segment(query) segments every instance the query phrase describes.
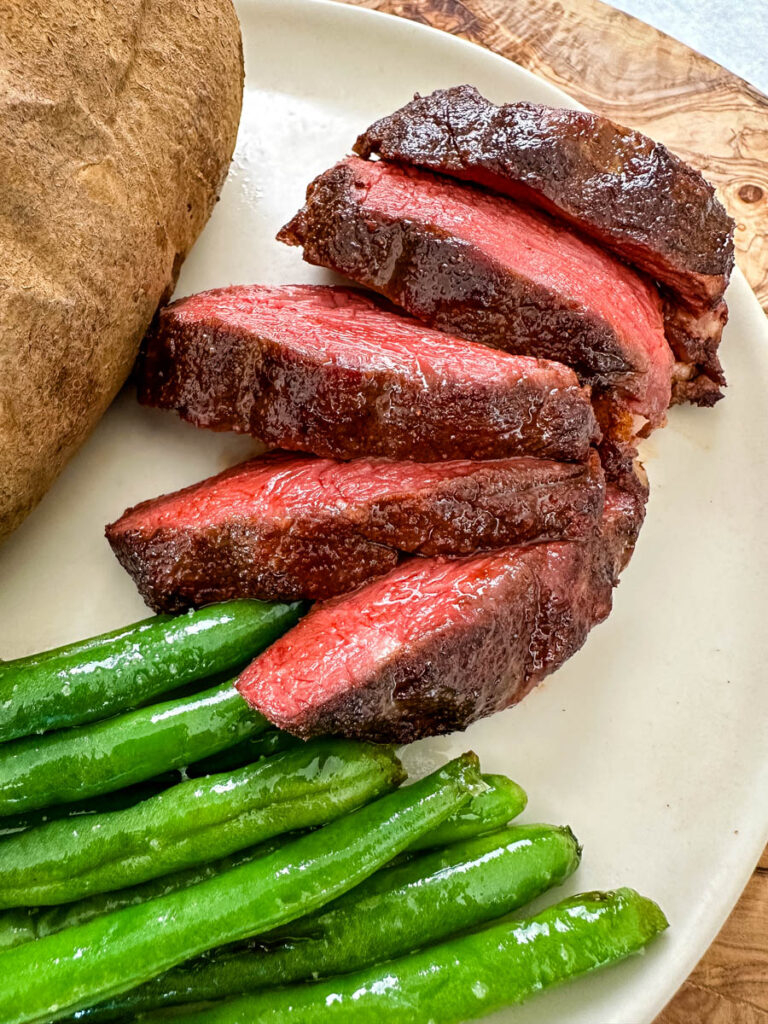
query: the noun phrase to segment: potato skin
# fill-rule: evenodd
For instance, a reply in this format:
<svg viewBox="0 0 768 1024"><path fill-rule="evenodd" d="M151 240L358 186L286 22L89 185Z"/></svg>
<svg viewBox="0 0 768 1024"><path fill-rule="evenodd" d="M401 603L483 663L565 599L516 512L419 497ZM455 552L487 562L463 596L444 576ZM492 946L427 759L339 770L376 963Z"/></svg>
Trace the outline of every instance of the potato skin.
<svg viewBox="0 0 768 1024"><path fill-rule="evenodd" d="M0 7L0 464L0 541L21 522L95 425L127 377L144 334L159 303L169 298L183 260L210 214L227 173L236 138L242 98L243 64L239 24L230 0L7 0Z"/></svg>

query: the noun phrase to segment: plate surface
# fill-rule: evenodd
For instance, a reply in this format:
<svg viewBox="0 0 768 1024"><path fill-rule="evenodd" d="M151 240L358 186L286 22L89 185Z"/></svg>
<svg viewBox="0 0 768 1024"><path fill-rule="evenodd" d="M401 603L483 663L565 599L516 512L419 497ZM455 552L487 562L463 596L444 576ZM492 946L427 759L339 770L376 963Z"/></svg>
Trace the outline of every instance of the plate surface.
<svg viewBox="0 0 768 1024"><path fill-rule="evenodd" d="M555 894L627 884L660 901L673 926L645 955L490 1019L521 1024L645 1024L653 1019L702 955L736 901L768 837L768 687L764 681L768 652L768 539L762 513L768 504L768 326L752 293L737 272L729 293L731 316L722 350L731 388L715 410L676 409L643 450L652 488L648 517L633 560L622 579L611 618L595 630L584 649L520 706L473 726L466 734L415 744L405 756L417 770L470 747L478 751L487 770L508 772L526 787L531 797L526 819L570 823L585 846L583 866L567 887ZM239 4L246 54L246 95L237 153L221 202L182 273L178 294L230 283L332 280L273 239L276 231L300 205L308 180L347 151L360 130L419 91L470 81L495 101L520 99L576 106L568 97L511 63L470 44L405 21L320 0L244 0ZM185 485L242 459L255 449L251 439L198 431L166 413L144 410L125 392L34 514L0 551L0 658L15 657L144 617L146 610L103 539L103 526L136 501Z"/></svg>

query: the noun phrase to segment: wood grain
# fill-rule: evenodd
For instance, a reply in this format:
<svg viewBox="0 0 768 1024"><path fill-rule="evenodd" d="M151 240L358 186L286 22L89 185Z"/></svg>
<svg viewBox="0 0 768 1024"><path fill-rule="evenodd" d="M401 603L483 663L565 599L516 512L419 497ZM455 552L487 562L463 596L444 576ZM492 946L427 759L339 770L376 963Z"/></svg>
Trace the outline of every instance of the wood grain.
<svg viewBox="0 0 768 1024"><path fill-rule="evenodd" d="M768 313L768 97L717 64L649 26L596 0L341 0L412 19L457 34L496 51L565 90L588 107L661 140L711 179L736 222L737 262ZM768 1024L768 848L738 905L706 955L655 1024Z"/></svg>
<svg viewBox="0 0 768 1024"><path fill-rule="evenodd" d="M657 138L699 169L717 186L721 197L736 222L737 261L768 313L768 98L735 75L668 36L598 0L344 0L350 3L399 15L457 34L498 52L568 92L591 109Z"/></svg>
<svg viewBox="0 0 768 1024"><path fill-rule="evenodd" d="M700 963L655 1024L689 1024L694 1021L709 1024L768 1024L768 866L756 870L737 907ZM761 863L768 865L768 852Z"/></svg>

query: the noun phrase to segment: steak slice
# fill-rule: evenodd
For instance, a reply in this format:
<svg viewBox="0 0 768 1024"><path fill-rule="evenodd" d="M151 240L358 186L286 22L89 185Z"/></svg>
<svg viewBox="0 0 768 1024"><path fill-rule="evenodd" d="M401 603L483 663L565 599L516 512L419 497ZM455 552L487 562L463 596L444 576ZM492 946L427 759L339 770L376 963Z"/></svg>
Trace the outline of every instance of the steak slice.
<svg viewBox="0 0 768 1024"><path fill-rule="evenodd" d="M704 312L721 300L734 264L734 223L703 176L660 144L641 134L590 112L523 103L494 106L471 85L462 85L419 97L374 124L357 139L354 149L363 158L376 153L385 159L415 165L474 182L557 213L660 282L694 312Z"/></svg>
<svg viewBox="0 0 768 1024"><path fill-rule="evenodd" d="M153 610L173 612L235 597L268 600L319 599L344 593L396 566L402 553L464 555L517 543L589 537L598 529L604 501L602 470L595 451L586 464L560 463L523 457L492 461L450 461L426 464L365 459L346 462L282 453L257 458L188 488L139 504L106 529L107 537L117 557Z"/></svg>
<svg viewBox="0 0 768 1024"><path fill-rule="evenodd" d="M510 199L408 167L348 158L318 177L308 188L306 205L278 235L282 241L303 246L306 261L332 268L375 290L433 326L500 349L571 364L585 384L621 393L628 410L654 427L663 423L670 402L673 358L665 338L662 307L657 291L646 279L551 216Z"/></svg>
<svg viewBox="0 0 768 1024"><path fill-rule="evenodd" d="M727 304L722 300L710 309L700 314L693 313L668 298L665 304L665 327L667 339L678 361L673 374L672 403L677 404L688 401L704 406L713 406L723 395L721 388L726 382L718 354L718 348L724 327L728 319Z"/></svg>
<svg viewBox="0 0 768 1024"><path fill-rule="evenodd" d="M343 459L371 456L428 461L471 458L505 458L519 453L582 462L599 433L587 392L579 387L575 373L563 365L500 353L441 333L383 308L353 289L298 285L277 287L241 286L200 293L164 307L146 339L138 367L138 396L143 404L171 409L198 426L253 434L269 445Z"/></svg>
<svg viewBox="0 0 768 1024"><path fill-rule="evenodd" d="M249 704L278 726L302 737L331 733L389 742L403 742L467 727L472 721L516 703L582 646L590 629L609 614L616 576L628 559L644 515L642 498L608 487L601 534L594 540L506 548L494 553L460 559L410 559L387 575L347 595L316 605L300 623L263 653L241 675L235 684Z"/></svg>

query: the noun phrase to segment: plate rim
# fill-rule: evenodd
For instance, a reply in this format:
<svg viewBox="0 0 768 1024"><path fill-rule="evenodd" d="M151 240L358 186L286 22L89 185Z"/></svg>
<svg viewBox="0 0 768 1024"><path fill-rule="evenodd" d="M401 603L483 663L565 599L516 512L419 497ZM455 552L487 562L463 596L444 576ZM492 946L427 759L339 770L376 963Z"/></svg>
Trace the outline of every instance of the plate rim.
<svg viewBox="0 0 768 1024"><path fill-rule="evenodd" d="M456 76L455 80L476 80L491 96L515 94L514 89L531 90L527 95L541 102L579 109L585 109L558 86L552 85L534 73L482 45L400 16L333 0L234 0L243 20L243 35L247 42L246 50L250 50L250 81L246 81L246 93L250 93L251 113L254 108L254 94L258 97L263 87L268 95L272 81L272 92L276 92L276 83L267 75L261 74L254 64L258 59L260 46L258 35L260 23L265 29L265 34L279 31L286 37L285 50L281 50L281 56L288 57L290 53L290 33L297 27L305 42L304 55L308 56L305 45L313 44L317 30L333 32L334 43L338 44L337 36L344 36L342 46L335 45L335 52L341 57L349 35L353 44L356 33L365 38L363 46L365 61L355 63L355 68L368 67L367 62L382 52L383 58L401 43L407 52L406 63L399 66L408 69L409 80L418 82L424 79L416 62L421 51L425 53L425 64L436 67L440 64L447 67L447 74ZM609 1020L614 1024L637 1024L641 1021L648 1024L665 1005L689 975L691 970L708 948L739 898L768 839L768 808L752 795L749 799L740 795L734 803L743 821L739 826L743 833L737 844L735 855L727 855L726 848L727 831L724 827L718 828L716 846L718 852L723 854L723 863L727 865L727 873L723 873L722 864L718 872L717 864L711 856L702 858L707 866L712 868L712 880L697 867L695 857L703 854L700 839L701 828L696 834L698 842L698 854L689 855L685 846L685 824L677 833L677 847L664 843L664 857L672 851L683 863L682 872L690 870L696 881L696 893L692 897L690 885L686 890L686 899L668 907L676 909L681 919L681 931L676 933L674 927L676 921L673 916L671 932L649 951L650 963L637 962L619 969L620 979L618 983L609 981L606 987L611 994L610 1005L600 1006L608 1011L600 1016L601 1024ZM94 454L100 460L99 453L110 452L112 444L117 442L116 435L109 439L118 426L121 440L131 437L124 432L124 417L130 401L130 408L134 410L135 398L122 394L92 436L61 475L48 496L8 542L10 561L4 560L5 546L0 551L0 577L5 565L15 564L16 568L21 567L18 556L28 557L32 551L32 560L37 567L38 559L34 546L30 549L30 539L42 539L44 544L49 536L58 539L67 538L70 528L75 532L75 549L90 558L92 550L97 552L96 567L100 574L103 565L107 573L95 577L96 588L103 586L110 608L120 606L120 615L126 602L122 595L129 583L110 556L108 564L97 551L106 552L106 544L102 535L104 521L108 521L107 513L94 524L90 523L87 549L77 545L82 531L78 528L77 519L72 519L72 509L86 503L88 487L102 488L101 479L102 468L99 460L93 465ZM768 325L756 298L740 273L735 270L728 296L735 318L738 310L738 318L741 322L742 332L735 332L729 339L728 352L738 348L741 341L753 364L755 373L760 379L759 393L768 390ZM566 990L567 1005L563 1001L562 993L559 1004L557 992L551 997L553 1006L561 1006L561 1015L570 1020L573 1013L581 1021L587 1019L593 1024L597 1013L585 1018L583 1013L604 999L602 979L611 972L601 972L595 988L589 989L589 979L583 983L587 988L586 994L570 994L570 989ZM768 633L763 640L755 635L743 647L752 653L753 662L749 666L749 690L755 697L754 707L765 708L768 715L768 691L755 685L762 682L762 669L768 649ZM739 600L751 601L762 616L768 604L768 575L762 567L768 568L768 544L764 542L759 549L765 553L760 565L756 567L765 581L765 589L757 592L749 590L749 571L746 567L733 577L740 590ZM742 769L740 783L746 792L755 793L757 779L762 782L758 792L768 785L768 757L761 763L762 743L756 747L753 741L750 759L751 772L746 776ZM223 237L217 233L215 214L210 224L194 248L205 266L216 256L216 239ZM341 99L340 107L346 105L345 92L350 94L349 77L350 72L346 72L345 81L330 75L328 91L322 85L319 92L330 109L337 98ZM299 88L291 92L291 84L295 77L289 63L287 74L280 79L281 86L289 97L311 97L311 78L298 76ZM242 125L248 129L242 133L244 141L250 142L255 138L257 142L265 141L275 154L284 152L267 130L259 136L259 121L249 123L245 117ZM59 494L67 495L72 479L79 480L78 504L69 503L65 522L62 516L53 512ZM543 756L561 764L549 733L545 728L531 733ZM750 414L750 406L734 387L726 408L735 402L743 412L734 417L743 423ZM151 444L157 444L150 425L150 410L144 410L141 419L136 421L146 433L136 434ZM528 1013L532 1011L538 1022L560 1016L547 1012L548 1003L545 999L543 1011L533 1007L527 1012L525 1007L519 1008L524 1020L528 1020ZM231 198L233 193L243 201L244 196L250 203L251 199L233 180L237 177L233 164L233 172L223 198ZM658 871L654 870L648 877L658 877L663 888L665 877L681 882L684 878L680 871L666 870L660 866ZM635 878L641 890L660 897L663 903L675 891L668 886L655 892L647 883L639 884L640 875ZM553 796L558 816L562 810L568 818L572 813L566 797L554 790ZM652 858L655 838L654 833L634 845L634 850L648 851ZM612 850L610 836L606 836L594 852L605 861ZM768 487L751 487L749 491L758 510L761 504L759 500ZM659 488L658 496L654 485L654 503L659 497L662 508L654 507L664 515L665 507L677 511L673 501L671 507L665 500ZM602 884L602 868L600 875L590 875L589 884L585 886L583 878L576 881L581 889L588 888L595 882ZM385 60L382 82L387 77L392 84L391 96L398 95L397 80L388 74ZM163 426L159 437L181 441L181 435ZM112 578L115 572L119 573L121 582L121 595L113 596ZM620 873L632 874L621 857L617 858L614 851L614 860ZM36 613L33 606L22 611L32 627L36 619ZM627 857L633 857L633 851L628 848L619 835L616 839L617 850L626 850ZM755 735L762 740L763 734L768 741L768 729L756 723ZM131 584L127 603L131 606L140 600ZM484 754L498 759L498 752L494 747L480 746ZM768 427L768 413L760 414L761 436ZM516 1010L510 1008L504 1012L504 1020L518 1019ZM148 497L145 490L123 504L131 504ZM182 282L190 264L194 268L195 250L182 271ZM648 593L641 587L638 592L643 600L653 600L653 592ZM634 592L634 587L620 593L617 603L618 614L625 593ZM389 94L379 85L375 92L388 102ZM509 757L497 771L512 771ZM211 287L228 282L217 279L200 287ZM676 410L672 423L678 423L676 417L686 418L684 411ZM768 472L768 456L761 461L764 474ZM538 776L534 768L530 791L534 797L534 781ZM210 469L206 468L196 479L215 471L212 463ZM599 799L599 783L593 779L592 787ZM157 493L169 489L164 483L150 493ZM760 531L747 534L756 541L760 541ZM603 761L604 772L611 772L611 762ZM302 19L306 19L310 32L302 32ZM748 861L753 842L755 847L754 861ZM131 620L123 617L114 621L114 626ZM135 619L146 617L147 611L144 607ZM75 634L67 633L59 642L66 642ZM101 630L92 629L77 635L89 635ZM319 65L312 70L322 77L322 69ZM219 218L228 206L226 201L220 208ZM731 771L725 782L733 783L734 775ZM724 648L735 655L737 649L732 646ZM515 760L522 774L524 762ZM680 812L685 813L686 805L677 804ZM0 635L0 653L6 639ZM639 555L633 566L641 569ZM200 434L201 447L205 448L205 438ZM590 643L600 645L600 638L596 637ZM741 723L748 721L742 714L737 721ZM266 246L259 235L257 244ZM548 688L546 684L539 689L540 694ZM722 813L717 820L722 827L723 818ZM581 822L575 822L577 829L581 832ZM624 786L632 786L630 779L624 782ZM104 628L111 628L111 623L105 621ZM281 275L280 280L290 280L290 277ZM749 445L746 450L751 453L755 450ZM26 632L26 624L22 622L22 632ZM557 685L568 680L556 679ZM756 398L754 387L749 394ZM654 552L649 549L648 554L653 559ZM602 681L607 684L610 678L603 677ZM677 722L672 711L670 720ZM233 461L238 461L243 455L237 455ZM635 628L631 635L635 636L639 631ZM726 449L720 448L720 458ZM602 670L598 665L598 680ZM551 686L550 693L559 688ZM673 427L673 434L681 432ZM186 451L180 443L179 451ZM636 858L631 862L637 866L638 862ZM118 491L123 483L118 480ZM591 849L592 842L585 836ZM706 417L701 417L702 427ZM711 703L707 703L708 710L712 708ZM179 429L191 429L180 425ZM715 462L715 474L719 471ZM667 516L668 523L674 517ZM30 575L35 578L36 569ZM90 580L87 586L93 589ZM721 508L729 507L725 502ZM667 462L663 456L660 462ZM677 935L683 936L678 942ZM178 290L177 295L185 294ZM286 67L284 59L282 69ZM392 109L393 103L386 109ZM91 468L86 472L89 463Z"/></svg>

